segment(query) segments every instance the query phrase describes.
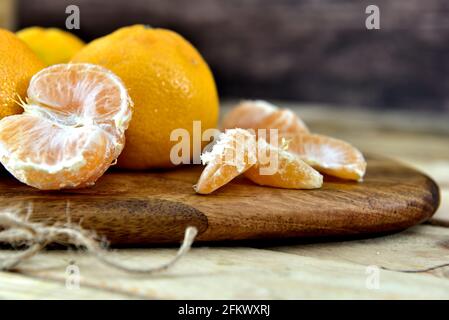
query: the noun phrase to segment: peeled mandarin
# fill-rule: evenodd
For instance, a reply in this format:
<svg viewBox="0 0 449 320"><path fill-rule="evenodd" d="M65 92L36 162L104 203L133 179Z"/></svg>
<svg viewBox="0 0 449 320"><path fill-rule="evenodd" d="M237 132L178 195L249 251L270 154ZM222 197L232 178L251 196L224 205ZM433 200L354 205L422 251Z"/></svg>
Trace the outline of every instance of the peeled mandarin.
<svg viewBox="0 0 449 320"><path fill-rule="evenodd" d="M125 145L125 133L132 115L132 103L123 82L114 74L108 70L99 66L87 64L62 64L49 67L34 75L29 85L27 103L23 103L24 113L3 118L0 122L0 161L11 174L24 183L39 189L50 190L66 188L78 188L92 185L116 160Z"/></svg>

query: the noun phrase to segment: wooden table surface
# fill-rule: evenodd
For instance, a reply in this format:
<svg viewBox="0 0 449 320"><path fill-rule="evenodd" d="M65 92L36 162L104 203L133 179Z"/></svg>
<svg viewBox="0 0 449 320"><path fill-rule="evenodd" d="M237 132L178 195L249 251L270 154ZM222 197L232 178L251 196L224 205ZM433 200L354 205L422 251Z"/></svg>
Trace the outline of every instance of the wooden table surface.
<svg viewBox="0 0 449 320"><path fill-rule="evenodd" d="M102 265L89 255L72 250L48 250L22 264L19 272L0 272L0 298L15 299L134 299L138 298L157 299L309 299L449 299L449 267L421 273L408 273L384 270L379 267L398 269L419 269L449 262L449 115L413 114L402 112L379 111L350 108L331 108L320 105L286 104L295 109L309 125L313 131L345 139L366 151L391 156L420 169L433 178L440 185L442 202L439 209L431 221L396 234L367 239L312 242L301 240L291 240L287 242L212 244L197 246L171 270L157 275L130 275ZM176 248L117 249L110 255L132 265L155 265L167 260L175 253ZM73 267L80 276L79 288L72 283L73 276L66 276ZM0 250L0 257L11 254L11 250Z"/></svg>

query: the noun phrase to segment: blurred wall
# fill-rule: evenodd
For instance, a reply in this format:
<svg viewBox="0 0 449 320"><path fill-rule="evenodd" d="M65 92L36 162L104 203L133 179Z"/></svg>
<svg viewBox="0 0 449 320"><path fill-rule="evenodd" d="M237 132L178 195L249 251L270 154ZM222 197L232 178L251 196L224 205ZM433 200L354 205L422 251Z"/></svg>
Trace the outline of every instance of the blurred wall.
<svg viewBox="0 0 449 320"><path fill-rule="evenodd" d="M0 0L0 28L5 28L10 29L15 27L15 0Z"/></svg>
<svg viewBox="0 0 449 320"><path fill-rule="evenodd" d="M75 32L87 41L106 34L121 26L138 23L173 29L181 33L199 48L213 69L222 97L272 98L331 103L339 105L359 105L388 108L427 109L449 109L449 0L378 0L374 1L354 0L131 0L18 0L18 24L20 28L32 25L54 26L65 27L65 7L70 4L79 5L81 12L81 29ZM381 30L368 31L365 27L365 7L370 4L379 5L381 12Z"/></svg>

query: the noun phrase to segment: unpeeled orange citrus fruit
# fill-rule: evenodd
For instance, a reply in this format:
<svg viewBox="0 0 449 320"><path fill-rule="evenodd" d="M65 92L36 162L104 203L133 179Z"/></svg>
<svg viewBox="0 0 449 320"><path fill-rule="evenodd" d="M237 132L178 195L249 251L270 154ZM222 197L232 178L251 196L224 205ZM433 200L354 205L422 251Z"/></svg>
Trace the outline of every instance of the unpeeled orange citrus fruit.
<svg viewBox="0 0 449 320"><path fill-rule="evenodd" d="M55 64L66 63L85 45L83 41L73 34L60 29L54 28L29 27L25 29L21 30L16 33L18 37L28 45L36 54L43 61L49 66Z"/></svg>
<svg viewBox="0 0 449 320"><path fill-rule="evenodd" d="M4 29L0 29L0 119L6 116L23 112L17 101L19 97L24 98L30 80L33 75L41 69L45 67L44 63L32 52L30 48L12 33Z"/></svg>
<svg viewBox="0 0 449 320"><path fill-rule="evenodd" d="M125 133L132 115L131 102L124 84L117 76L102 67L88 64L64 64L49 67L37 73L32 79L29 86L27 103L23 103L24 113L3 118L0 122L0 160L7 170L24 183L40 189L50 189L73 188L92 185L118 157L125 143Z"/></svg>
<svg viewBox="0 0 449 320"><path fill-rule="evenodd" d="M111 34L93 41L86 46L72 59L76 62L86 62L102 65L116 73L124 82L135 105L134 115L127 133L127 144L119 160L118 165L127 168L140 169L156 167L169 167L174 165L170 159L170 150L178 142L170 140L170 134L175 129L186 129L193 140L193 120L201 121L202 130L216 127L218 118L218 98L214 80L209 67L195 48L177 33L162 29L155 29L141 25L136 25L120 29Z"/></svg>

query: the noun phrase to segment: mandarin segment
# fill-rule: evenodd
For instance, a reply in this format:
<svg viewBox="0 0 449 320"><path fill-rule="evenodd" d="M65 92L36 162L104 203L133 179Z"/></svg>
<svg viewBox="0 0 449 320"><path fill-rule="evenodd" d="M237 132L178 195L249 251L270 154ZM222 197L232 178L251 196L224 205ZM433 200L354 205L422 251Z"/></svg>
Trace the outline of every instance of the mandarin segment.
<svg viewBox="0 0 449 320"><path fill-rule="evenodd" d="M213 147L211 151L204 153L201 157L203 162L206 166L194 188L197 193L204 194L208 194L216 190L247 170L257 161L256 154L256 139L254 135L246 130L240 129L230 129L220 135L217 142Z"/></svg>
<svg viewBox="0 0 449 320"><path fill-rule="evenodd" d="M277 129L280 137L288 138L300 134L309 133L308 129L304 122L292 111L288 109L279 109L268 115L261 120L257 126L257 129ZM267 131L267 137L269 137L269 133Z"/></svg>
<svg viewBox="0 0 449 320"><path fill-rule="evenodd" d="M302 120L296 116L294 112L288 109L280 109L264 101L246 101L241 103L230 111L223 121L223 127L228 128L238 126L249 129L278 129L278 140L287 139L289 142L289 151L297 154L307 163L319 171L326 174L345 179L360 181L362 180L366 170L366 162L361 152L347 142L321 135L311 134ZM271 142L269 132L266 132L267 142Z"/></svg>
<svg viewBox="0 0 449 320"><path fill-rule="evenodd" d="M258 139L258 162L243 174L252 181L260 185L282 188L297 189L313 189L320 188L323 182L323 178L321 174L315 170L296 155L267 143L262 139Z"/></svg>
<svg viewBox="0 0 449 320"><path fill-rule="evenodd" d="M225 129L240 128L251 129L255 129L263 118L277 110L277 107L267 102L261 100L257 100L253 101L246 100L241 102L227 113L222 122L222 128Z"/></svg>
<svg viewBox="0 0 449 320"><path fill-rule="evenodd" d="M256 131L256 135L258 129L278 129L278 136L287 137L310 132L306 125L295 113L288 109L281 109L267 102L259 100L254 101L244 101L232 109L226 116L223 121L223 128L237 128L252 129ZM267 132L267 138L269 138L269 134Z"/></svg>
<svg viewBox="0 0 449 320"><path fill-rule="evenodd" d="M132 105L126 89L119 78L109 71L101 67L85 64L69 64L49 67L36 74L32 79L28 91L30 99L28 104L23 104L24 114L6 117L0 121L0 160L7 170L22 182L34 187L47 190L67 188L78 188L91 185L99 178L118 157L125 143L124 133L130 120L132 112Z"/></svg>
<svg viewBox="0 0 449 320"><path fill-rule="evenodd" d="M366 170L366 162L362 153L355 147L344 141L322 135L314 134L297 135L288 142L288 150L298 155L307 163L319 171L329 175L345 179L360 181L362 180Z"/></svg>
<svg viewBox="0 0 449 320"><path fill-rule="evenodd" d="M256 139L255 135L248 130L240 129L229 129L218 137L218 141L213 147L211 151L203 154L202 159L207 165L203 171L198 182L194 187L197 193L208 194L216 190L229 182L236 177L242 174L257 184L283 188L298 189L312 189L322 187L323 176L303 161L296 155L284 150L283 146L279 147L268 143L262 138Z"/></svg>

